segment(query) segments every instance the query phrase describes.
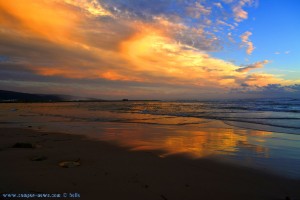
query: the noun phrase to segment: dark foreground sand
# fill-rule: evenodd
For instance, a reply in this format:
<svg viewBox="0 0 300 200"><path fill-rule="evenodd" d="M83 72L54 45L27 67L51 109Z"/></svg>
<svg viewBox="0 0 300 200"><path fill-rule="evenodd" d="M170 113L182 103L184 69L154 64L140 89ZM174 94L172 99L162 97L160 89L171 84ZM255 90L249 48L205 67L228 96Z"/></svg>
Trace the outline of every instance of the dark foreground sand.
<svg viewBox="0 0 300 200"><path fill-rule="evenodd" d="M254 170L219 163L206 159L192 160L179 156L160 158L156 156L155 152L131 152L104 142L94 141L80 136L52 133L43 133L30 130L0 128L0 193L80 193L81 199L118 200L193 200L236 199L240 200L271 199L300 199L300 181L286 179ZM58 165L61 161L74 161L80 159L80 166L71 168L63 168ZM16 142L25 142L34 144L37 148L11 148ZM42 160L38 161L31 160L39 158Z"/></svg>

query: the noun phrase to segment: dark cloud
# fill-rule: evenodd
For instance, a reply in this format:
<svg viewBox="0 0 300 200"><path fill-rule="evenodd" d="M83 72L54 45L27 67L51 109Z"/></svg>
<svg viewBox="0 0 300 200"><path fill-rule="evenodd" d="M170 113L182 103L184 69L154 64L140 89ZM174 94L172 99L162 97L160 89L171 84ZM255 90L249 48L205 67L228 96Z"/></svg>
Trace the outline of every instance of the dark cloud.
<svg viewBox="0 0 300 200"><path fill-rule="evenodd" d="M273 98L286 97L299 98L300 96L300 85L298 84L290 85L286 86L279 84L270 84L262 87L256 86L254 87L246 84L242 84L240 88L236 88L231 90L231 93L234 95L249 96L253 97L266 98Z"/></svg>

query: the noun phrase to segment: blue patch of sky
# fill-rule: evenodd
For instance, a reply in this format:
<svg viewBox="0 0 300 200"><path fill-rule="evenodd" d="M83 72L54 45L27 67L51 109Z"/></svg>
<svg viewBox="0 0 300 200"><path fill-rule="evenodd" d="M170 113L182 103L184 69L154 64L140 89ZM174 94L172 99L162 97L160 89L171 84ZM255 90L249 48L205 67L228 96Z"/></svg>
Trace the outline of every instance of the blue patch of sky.
<svg viewBox="0 0 300 200"><path fill-rule="evenodd" d="M253 57L258 59L263 56L268 57L264 59L272 60L273 62L266 66L266 71L272 72L275 69L284 71L278 71L278 74L287 74L286 78L299 79L300 71L300 62L299 58L300 52L300 42L299 38L300 32L300 1L296 0L280 0L272 1L260 1L259 9L255 13L255 20L250 21L250 24L253 28L253 35L252 39L256 48ZM274 54L277 52L281 54Z"/></svg>
<svg viewBox="0 0 300 200"><path fill-rule="evenodd" d="M235 40L239 42L241 41L239 37L243 32L248 31L254 33L248 38L253 42L255 49L251 55L245 54L246 48L238 48L238 45L225 46L223 51L211 53L213 56L230 61L234 61L238 65L247 64L263 60L271 60L272 62L266 65L264 69L259 69L259 71L280 75L285 74L284 78L293 79L299 79L300 71L300 61L299 57L300 53L300 42L299 38L300 32L300 1L296 0L278 0L274 1L268 0L260 1L258 7L246 8L249 14L249 18L238 25L237 30L237 35L235 35Z"/></svg>

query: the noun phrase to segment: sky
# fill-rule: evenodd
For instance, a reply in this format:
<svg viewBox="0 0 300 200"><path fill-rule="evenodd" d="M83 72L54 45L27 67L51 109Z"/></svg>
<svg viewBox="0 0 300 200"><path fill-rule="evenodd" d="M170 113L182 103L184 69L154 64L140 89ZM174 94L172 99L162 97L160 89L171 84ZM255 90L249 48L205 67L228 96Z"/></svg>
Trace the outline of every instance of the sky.
<svg viewBox="0 0 300 200"><path fill-rule="evenodd" d="M298 38L300 34L300 1L294 0L133 0L0 0L0 89L32 93L59 94L106 99L135 99L190 100L236 98L269 98L300 97L300 42Z"/></svg>

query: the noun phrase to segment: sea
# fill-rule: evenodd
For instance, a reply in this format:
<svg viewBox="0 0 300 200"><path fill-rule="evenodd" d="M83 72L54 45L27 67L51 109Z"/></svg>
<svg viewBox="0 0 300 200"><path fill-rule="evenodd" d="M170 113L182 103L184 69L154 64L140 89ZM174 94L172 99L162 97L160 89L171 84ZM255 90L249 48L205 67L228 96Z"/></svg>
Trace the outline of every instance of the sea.
<svg viewBox="0 0 300 200"><path fill-rule="evenodd" d="M222 100L198 101L118 101L96 102L70 102L48 103L0 103L0 127L17 127L34 129L40 131L51 131L83 135L97 140L106 141L125 148L130 151L145 151L154 153L163 159L170 156L182 156L192 159L211 159L221 162L225 162L248 167L255 168L279 175L296 179L300 179L300 99L284 98L272 99Z"/></svg>

